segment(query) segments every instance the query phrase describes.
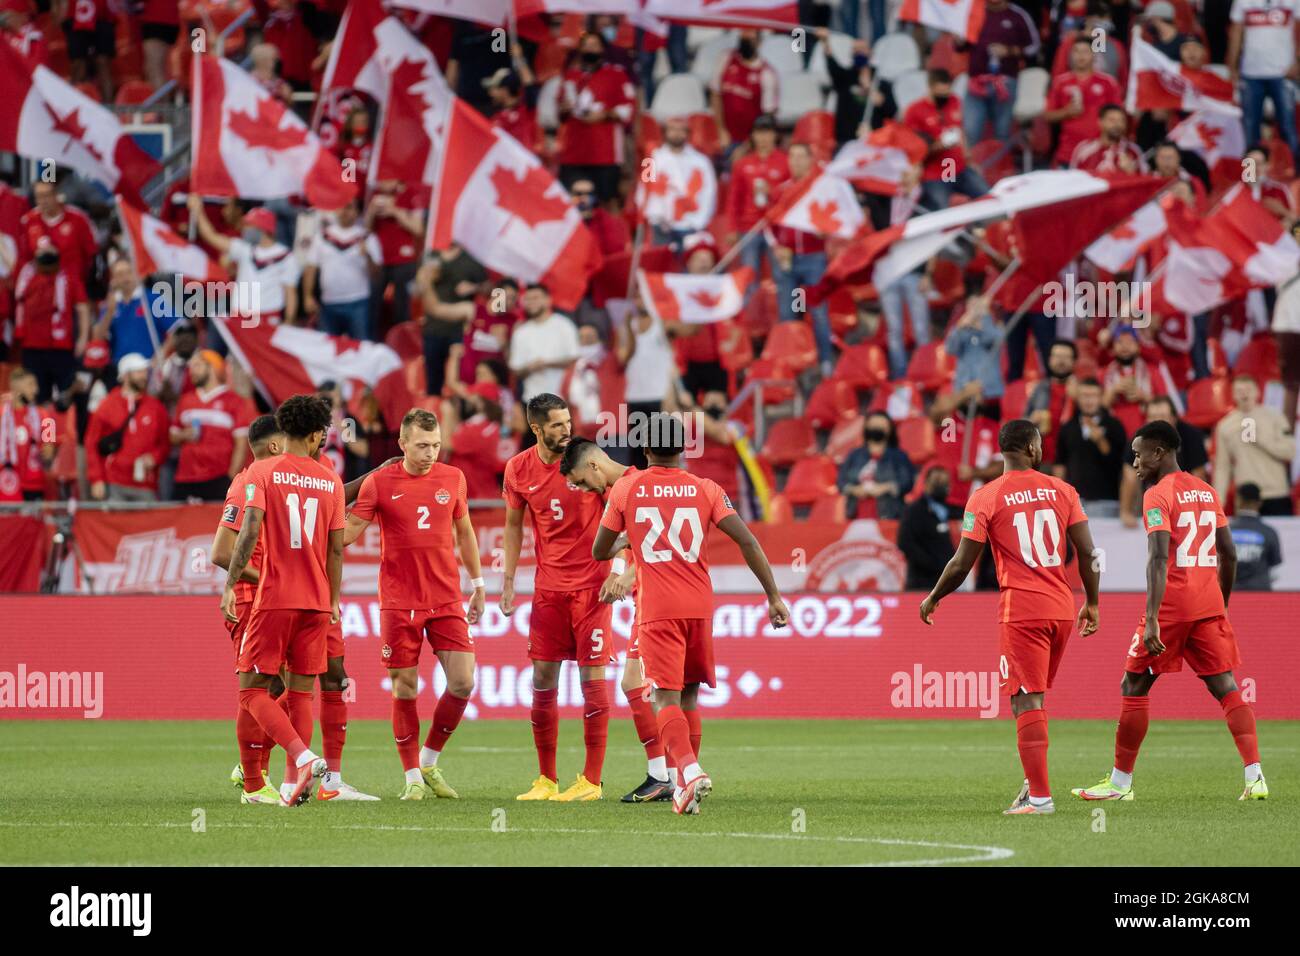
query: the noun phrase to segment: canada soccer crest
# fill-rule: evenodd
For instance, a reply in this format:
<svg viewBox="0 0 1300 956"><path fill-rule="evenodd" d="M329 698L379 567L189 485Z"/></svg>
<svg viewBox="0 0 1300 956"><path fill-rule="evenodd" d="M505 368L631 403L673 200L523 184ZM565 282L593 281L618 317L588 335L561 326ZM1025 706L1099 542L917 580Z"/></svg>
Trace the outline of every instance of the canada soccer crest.
<svg viewBox="0 0 1300 956"><path fill-rule="evenodd" d="M450 493L444 488L439 488L435 494L435 501L440 505L447 505L451 499Z"/></svg>

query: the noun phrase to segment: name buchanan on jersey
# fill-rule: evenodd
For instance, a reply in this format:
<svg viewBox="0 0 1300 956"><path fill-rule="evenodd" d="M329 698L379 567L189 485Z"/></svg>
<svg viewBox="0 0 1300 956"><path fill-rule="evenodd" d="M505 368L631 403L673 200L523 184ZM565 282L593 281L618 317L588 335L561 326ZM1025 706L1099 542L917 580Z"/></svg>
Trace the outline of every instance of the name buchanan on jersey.
<svg viewBox="0 0 1300 956"><path fill-rule="evenodd" d="M305 489L332 492L335 488L335 480L330 478L308 476L290 472L272 471L273 484L282 484L300 487Z"/></svg>

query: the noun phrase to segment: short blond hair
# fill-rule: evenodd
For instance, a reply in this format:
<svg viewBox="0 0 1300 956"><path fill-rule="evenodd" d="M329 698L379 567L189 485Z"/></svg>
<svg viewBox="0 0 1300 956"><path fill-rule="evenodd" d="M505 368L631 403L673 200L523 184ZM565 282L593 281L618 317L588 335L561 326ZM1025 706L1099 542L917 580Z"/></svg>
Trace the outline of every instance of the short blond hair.
<svg viewBox="0 0 1300 956"><path fill-rule="evenodd" d="M403 416L400 428L400 436L405 439L409 430L413 426L425 431L432 431L440 429L440 425L436 414L426 409L413 408Z"/></svg>

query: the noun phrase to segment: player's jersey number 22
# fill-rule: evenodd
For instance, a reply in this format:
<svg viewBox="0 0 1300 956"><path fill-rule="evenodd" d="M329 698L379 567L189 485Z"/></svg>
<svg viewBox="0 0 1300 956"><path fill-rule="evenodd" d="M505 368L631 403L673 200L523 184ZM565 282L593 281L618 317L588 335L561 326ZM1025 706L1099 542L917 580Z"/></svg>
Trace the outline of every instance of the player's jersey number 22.
<svg viewBox="0 0 1300 956"><path fill-rule="evenodd" d="M649 530L641 544L642 559L648 564L660 563L671 560L675 552L681 559L691 563L697 563L703 539L703 532L699 512L693 508L675 508L666 530L666 542L670 548L656 548L656 544L665 536L664 519L659 509L654 507L641 507L636 509L635 520L636 524L649 524ZM688 526L691 533L691 543L688 548L682 544L682 529Z"/></svg>

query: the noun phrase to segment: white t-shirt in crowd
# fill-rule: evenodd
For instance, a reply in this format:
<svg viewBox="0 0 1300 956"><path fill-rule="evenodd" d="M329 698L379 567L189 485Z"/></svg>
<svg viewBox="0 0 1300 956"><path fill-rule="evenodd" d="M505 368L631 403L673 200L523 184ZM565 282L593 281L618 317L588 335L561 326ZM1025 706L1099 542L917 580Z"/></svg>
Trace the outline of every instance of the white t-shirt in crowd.
<svg viewBox="0 0 1300 956"><path fill-rule="evenodd" d="M330 305L350 303L369 298L370 293L369 263L382 263L382 251L376 237L368 231L360 221L347 228L326 219L322 219L320 227L313 237L306 253L306 264L318 268L321 302Z"/></svg>
<svg viewBox="0 0 1300 956"><path fill-rule="evenodd" d="M658 318L653 318L649 329L636 335L635 348L625 368L625 400L630 403L662 402L668 392L672 376L676 369L673 348Z"/></svg>
<svg viewBox="0 0 1300 956"><path fill-rule="evenodd" d="M237 266L236 280L240 283L258 283L259 308L262 314L283 312L285 305L285 287L298 285L301 272L298 261L289 248L277 242L267 246L252 246L242 239L235 238L230 241L228 256Z"/></svg>
<svg viewBox="0 0 1300 956"><path fill-rule="evenodd" d="M1296 18L1300 13L1300 0L1234 0L1230 14L1230 22L1243 25L1242 50L1239 69L1241 76L1248 78L1268 78L1283 77L1288 73L1295 61L1294 31Z"/></svg>
<svg viewBox="0 0 1300 956"><path fill-rule="evenodd" d="M510 336L509 367L517 373L528 365L539 362L570 362L577 359L579 352L577 327L569 317L553 312L545 319L529 319L516 326ZM522 382L522 398L526 403L532 396L542 393L559 394L565 373L565 368L548 368L527 375Z"/></svg>

